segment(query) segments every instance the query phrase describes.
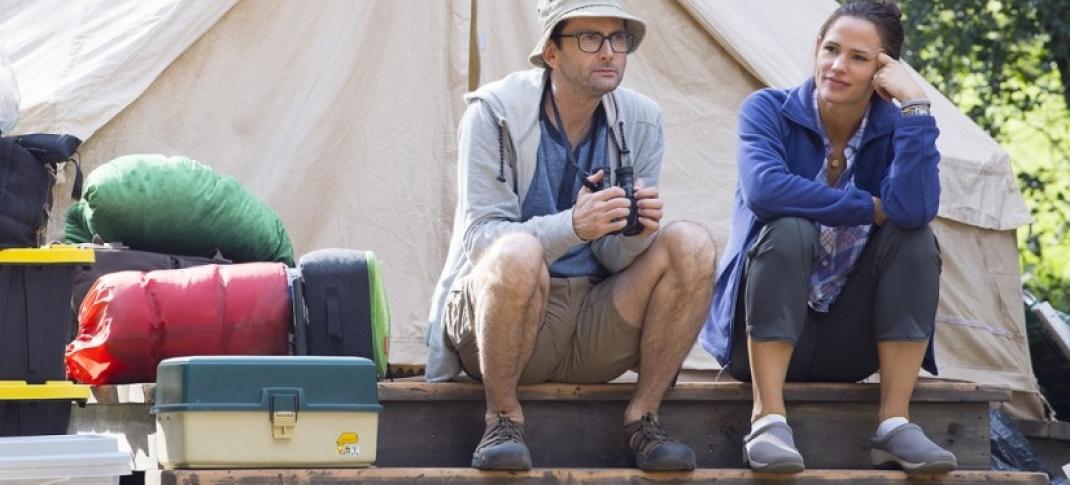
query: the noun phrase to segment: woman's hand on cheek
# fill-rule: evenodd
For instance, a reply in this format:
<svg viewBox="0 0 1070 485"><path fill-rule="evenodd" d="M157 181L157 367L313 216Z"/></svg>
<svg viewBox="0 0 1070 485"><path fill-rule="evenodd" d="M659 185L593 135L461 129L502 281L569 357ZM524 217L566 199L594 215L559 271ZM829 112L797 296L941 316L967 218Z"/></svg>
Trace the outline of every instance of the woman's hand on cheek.
<svg viewBox="0 0 1070 485"><path fill-rule="evenodd" d="M904 65L889 56L881 51L877 58L878 69L873 78L873 83L875 91L886 100L895 99L901 103L911 100L925 98L925 92L914 79Z"/></svg>

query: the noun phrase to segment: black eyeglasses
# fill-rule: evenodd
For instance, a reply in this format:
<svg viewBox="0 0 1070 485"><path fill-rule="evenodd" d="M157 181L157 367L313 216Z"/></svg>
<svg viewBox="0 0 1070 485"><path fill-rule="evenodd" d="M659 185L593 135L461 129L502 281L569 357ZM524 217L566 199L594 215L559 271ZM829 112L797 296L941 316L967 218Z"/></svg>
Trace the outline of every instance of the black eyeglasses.
<svg viewBox="0 0 1070 485"><path fill-rule="evenodd" d="M601 50L606 40L608 40L612 51L619 54L626 54L632 52L634 48L634 36L629 32L616 32L606 36L597 32L582 32L574 34L560 34L555 37L559 38L568 37L574 37L577 41L577 45L580 51L586 53L596 53Z"/></svg>

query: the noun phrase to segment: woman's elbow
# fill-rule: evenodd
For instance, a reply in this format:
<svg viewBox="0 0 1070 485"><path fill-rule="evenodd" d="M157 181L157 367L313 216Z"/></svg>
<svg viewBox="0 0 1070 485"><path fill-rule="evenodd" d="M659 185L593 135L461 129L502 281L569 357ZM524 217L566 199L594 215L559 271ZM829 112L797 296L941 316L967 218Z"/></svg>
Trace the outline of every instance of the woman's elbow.
<svg viewBox="0 0 1070 485"><path fill-rule="evenodd" d="M938 204L917 204L913 206L897 204L885 204L884 209L889 221L898 227L905 229L919 228L927 225L936 217L938 210Z"/></svg>
<svg viewBox="0 0 1070 485"><path fill-rule="evenodd" d="M772 191L758 189L746 192L742 194L742 198L745 205L755 216L761 220L765 220L776 215L784 202L770 192Z"/></svg>
<svg viewBox="0 0 1070 485"><path fill-rule="evenodd" d="M760 220L767 220L775 214L764 200L758 199L751 197L745 197L744 200L745 206Z"/></svg>

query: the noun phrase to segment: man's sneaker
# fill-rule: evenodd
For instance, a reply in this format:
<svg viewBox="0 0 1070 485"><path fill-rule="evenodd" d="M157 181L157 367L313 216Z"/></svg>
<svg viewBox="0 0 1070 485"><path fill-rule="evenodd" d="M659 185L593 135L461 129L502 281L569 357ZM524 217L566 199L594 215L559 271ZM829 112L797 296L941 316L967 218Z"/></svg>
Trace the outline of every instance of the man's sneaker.
<svg viewBox="0 0 1070 485"><path fill-rule="evenodd" d="M753 430L744 439L744 448L743 452L744 464L749 466L753 471L773 473L799 473L805 469L803 458L794 445L792 430L786 422L773 421Z"/></svg>
<svg viewBox="0 0 1070 485"><path fill-rule="evenodd" d="M624 429L628 445L634 454L637 467L642 470L649 471L665 471L694 470L696 466L696 460L694 452L689 448L670 436L667 432L662 429L652 413L647 413L642 416L640 420L627 424Z"/></svg>
<svg viewBox="0 0 1070 485"><path fill-rule="evenodd" d="M880 439L872 437L871 459L873 466L880 468L900 468L907 472L926 473L943 473L952 471L957 468L957 461L955 455L940 447L926 437L920 427L912 423L907 423L897 427Z"/></svg>
<svg viewBox="0 0 1070 485"><path fill-rule="evenodd" d="M522 425L518 424L505 414L498 414L488 423L482 438L473 454L472 467L482 470L530 470L532 465L529 451L524 441L524 433Z"/></svg>

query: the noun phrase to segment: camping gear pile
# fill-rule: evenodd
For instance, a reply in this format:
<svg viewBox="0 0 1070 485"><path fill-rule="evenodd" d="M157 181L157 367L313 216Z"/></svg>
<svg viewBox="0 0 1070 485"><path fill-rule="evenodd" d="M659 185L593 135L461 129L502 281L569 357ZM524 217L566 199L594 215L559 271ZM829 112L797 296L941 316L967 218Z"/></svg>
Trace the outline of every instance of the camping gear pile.
<svg viewBox="0 0 1070 485"><path fill-rule="evenodd" d="M85 180L84 196L67 209L65 244L39 248L51 207L51 194L59 164L70 158L80 142L69 135L33 135L0 139L0 190L5 209L0 225L0 247L23 248L0 251L1 340L0 378L26 379L32 385L63 385L64 376L89 385L155 382L161 362L189 356L241 356L225 362L255 374L273 375L274 381L251 385L302 389L290 412L334 410L359 417L361 434L366 437L363 455L354 440L333 454L336 465L367 465L373 460L378 407L374 381L386 375L390 317L376 257L371 251L328 249L310 252L296 269L290 240L277 214L230 177L219 175L203 164L187 158L156 155L125 155L99 167ZM0 404L0 434L65 434L73 395L61 401ZM322 375L356 368L360 391L324 380L335 391L361 394L360 402L350 402L348 395L325 398L302 379L275 379L311 368L318 357L288 357L293 353L305 355L353 356L338 362L329 360ZM164 421L180 423L168 435L181 444L188 425L199 420L161 411ZM190 464L183 452L172 447L179 463ZM216 399L235 399L223 389ZM84 401L85 387L73 386ZM183 385L217 385L211 384L182 381ZM276 413L278 402L265 403ZM200 402L215 402L199 394ZM220 374L237 376L237 370Z"/></svg>
<svg viewBox="0 0 1070 485"><path fill-rule="evenodd" d="M78 291L78 332L66 349L66 373L77 381L92 384L154 382L158 363L168 358L201 355L349 355L374 359L385 377L388 328L385 300L373 253L347 250L320 250L306 255L298 269L289 268L294 260L289 238L277 214L230 177L219 175L203 164L187 158L156 155L131 155L118 158L94 170L86 180L84 198L66 211L65 242L73 244L100 242L120 244L119 248L90 244L106 265L80 278L83 282L97 276L86 292Z"/></svg>

